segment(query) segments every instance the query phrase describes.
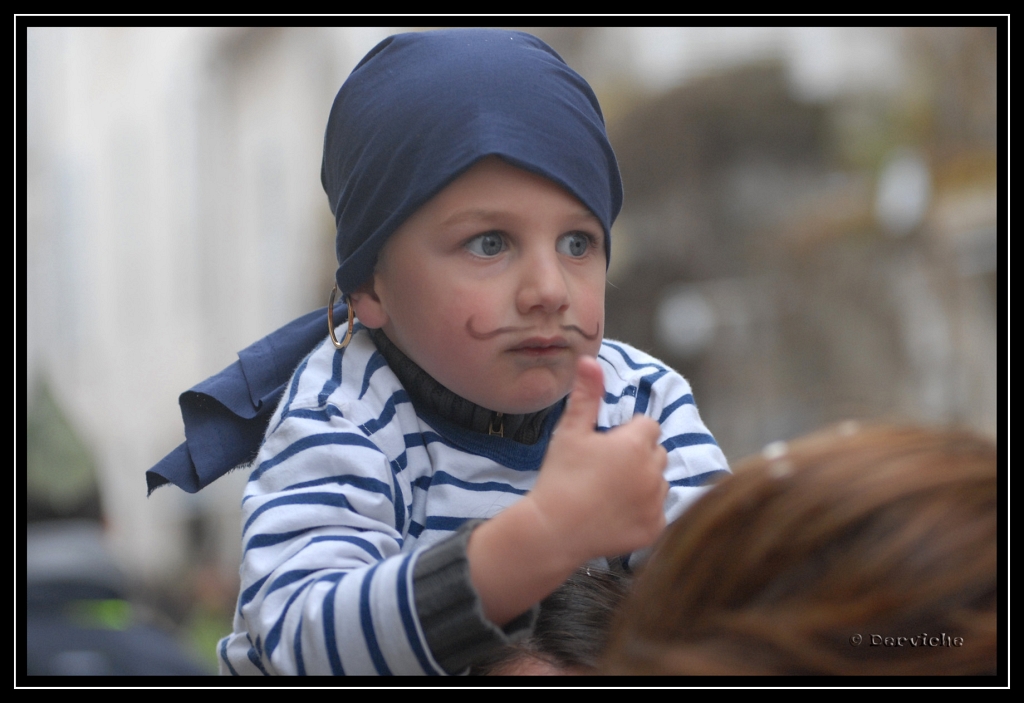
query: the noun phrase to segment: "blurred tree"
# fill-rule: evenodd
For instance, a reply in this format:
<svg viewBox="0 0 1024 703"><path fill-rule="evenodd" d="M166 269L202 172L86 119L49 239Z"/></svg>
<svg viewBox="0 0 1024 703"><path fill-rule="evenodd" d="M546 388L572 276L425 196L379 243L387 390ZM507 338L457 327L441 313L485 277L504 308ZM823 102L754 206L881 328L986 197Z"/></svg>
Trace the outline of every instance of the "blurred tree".
<svg viewBox="0 0 1024 703"><path fill-rule="evenodd" d="M36 381L34 398L29 406L26 443L27 450L26 483L29 522L63 518L101 519L102 507L97 481L96 465L91 453L69 421L54 397L45 378Z"/></svg>

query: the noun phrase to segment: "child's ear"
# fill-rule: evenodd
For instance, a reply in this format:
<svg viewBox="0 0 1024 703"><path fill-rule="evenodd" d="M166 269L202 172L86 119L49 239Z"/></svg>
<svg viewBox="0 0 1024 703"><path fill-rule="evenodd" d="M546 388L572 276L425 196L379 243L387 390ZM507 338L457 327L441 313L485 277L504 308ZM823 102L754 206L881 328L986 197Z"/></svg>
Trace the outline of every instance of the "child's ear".
<svg viewBox="0 0 1024 703"><path fill-rule="evenodd" d="M372 276L368 281L359 287L348 296L356 316L363 325L372 329L382 328L388 321L388 316L376 291L374 285L376 276Z"/></svg>

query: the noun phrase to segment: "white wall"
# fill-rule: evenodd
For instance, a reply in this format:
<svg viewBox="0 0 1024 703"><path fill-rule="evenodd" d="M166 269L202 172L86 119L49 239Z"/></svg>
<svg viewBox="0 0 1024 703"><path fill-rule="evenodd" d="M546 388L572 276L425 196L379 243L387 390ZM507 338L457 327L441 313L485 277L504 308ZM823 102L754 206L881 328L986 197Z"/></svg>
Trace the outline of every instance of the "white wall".
<svg viewBox="0 0 1024 703"><path fill-rule="evenodd" d="M146 499L144 472L184 439L176 395L235 360L235 352L293 318L325 303L333 270L333 223L319 179L323 132L333 95L355 62L390 30L182 28L29 28L27 49L28 217L27 257L27 377L47 376L57 396L97 459L112 543L124 566L139 576L156 580L181 568L186 557L183 524L194 511L205 511L222 527L220 551L229 564L237 550L241 472L192 497L168 486Z"/></svg>

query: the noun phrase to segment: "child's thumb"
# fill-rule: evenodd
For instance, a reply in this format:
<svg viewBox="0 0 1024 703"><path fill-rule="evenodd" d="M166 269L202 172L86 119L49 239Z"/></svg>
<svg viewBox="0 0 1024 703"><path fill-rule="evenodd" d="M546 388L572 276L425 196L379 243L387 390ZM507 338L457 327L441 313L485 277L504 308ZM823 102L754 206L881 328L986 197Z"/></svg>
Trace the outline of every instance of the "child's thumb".
<svg viewBox="0 0 1024 703"><path fill-rule="evenodd" d="M577 362L576 374L573 387L568 400L568 405L560 424L564 427L569 427L580 430L590 432L594 431L602 399L604 394L603 373L599 364L595 358L587 356L581 356Z"/></svg>

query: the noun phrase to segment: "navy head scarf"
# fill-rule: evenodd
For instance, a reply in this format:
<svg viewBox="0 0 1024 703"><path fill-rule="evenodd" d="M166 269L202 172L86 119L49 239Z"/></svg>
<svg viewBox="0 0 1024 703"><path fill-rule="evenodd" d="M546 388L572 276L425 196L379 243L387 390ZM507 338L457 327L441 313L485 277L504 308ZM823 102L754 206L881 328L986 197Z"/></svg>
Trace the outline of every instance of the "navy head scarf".
<svg viewBox="0 0 1024 703"><path fill-rule="evenodd" d="M544 43L531 35L506 30L467 29L401 34L384 39L359 62L337 94L326 128L321 178L336 223L337 285L344 294L351 293L369 278L386 239L422 205L479 160L492 155L558 183L590 209L603 226L608 253L611 226L622 205L622 184L598 102L590 86ZM240 352L238 362L179 396L187 441L147 472L148 491L169 482L194 493L233 468L254 460L267 425L295 367L326 335L325 308L301 317ZM335 319L344 320L348 312L342 304L335 308Z"/></svg>

